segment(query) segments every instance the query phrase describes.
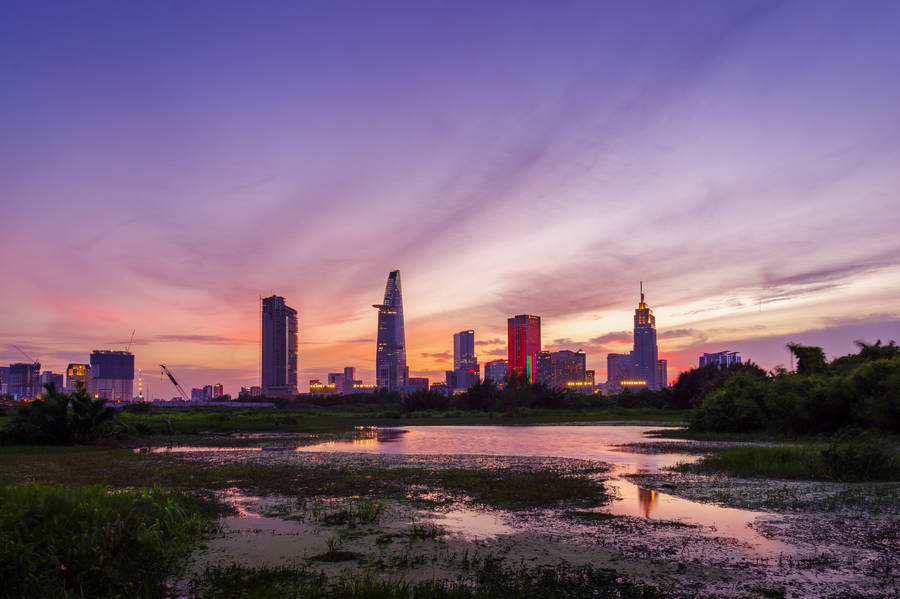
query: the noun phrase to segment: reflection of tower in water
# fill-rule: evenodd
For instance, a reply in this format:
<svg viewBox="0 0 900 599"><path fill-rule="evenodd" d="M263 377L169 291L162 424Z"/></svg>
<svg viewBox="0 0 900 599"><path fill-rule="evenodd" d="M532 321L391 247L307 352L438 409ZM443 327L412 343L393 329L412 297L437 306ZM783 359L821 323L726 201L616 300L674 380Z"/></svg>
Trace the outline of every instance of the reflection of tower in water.
<svg viewBox="0 0 900 599"><path fill-rule="evenodd" d="M638 501L644 513L645 517L649 517L654 507L658 500L658 496L657 492L649 489L638 488Z"/></svg>

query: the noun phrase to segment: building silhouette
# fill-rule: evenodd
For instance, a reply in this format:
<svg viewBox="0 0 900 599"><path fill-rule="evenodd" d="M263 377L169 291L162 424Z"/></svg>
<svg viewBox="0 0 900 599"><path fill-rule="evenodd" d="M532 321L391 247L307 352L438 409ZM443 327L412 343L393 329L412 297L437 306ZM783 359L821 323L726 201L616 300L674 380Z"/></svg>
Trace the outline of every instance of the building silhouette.
<svg viewBox="0 0 900 599"><path fill-rule="evenodd" d="M378 310L378 326L376 356L376 383L378 387L390 390L399 390L407 385L409 372L406 360L405 334L403 312L401 282L399 269L389 273L385 290L383 304L372 305Z"/></svg>
<svg viewBox="0 0 900 599"><path fill-rule="evenodd" d="M275 397L279 396L290 397L298 393L297 379L298 371L298 324L297 311L286 305L284 297L274 295L262 299L261 316L262 320L261 359L261 385L263 395Z"/></svg>
<svg viewBox="0 0 900 599"><path fill-rule="evenodd" d="M454 356L454 367L452 371L446 371L446 383L451 390L467 389L479 381L479 367L475 353L474 330L459 331L453 336Z"/></svg>
<svg viewBox="0 0 900 599"><path fill-rule="evenodd" d="M89 393L95 397L105 398L114 402L129 402L133 400L134 362L134 355L127 351L93 350L90 356L90 371L91 375L88 387Z"/></svg>
<svg viewBox="0 0 900 599"><path fill-rule="evenodd" d="M522 314L508 319L508 367L509 373L515 372L526 375L528 382L534 381L537 354L541 349L541 322L539 316Z"/></svg>

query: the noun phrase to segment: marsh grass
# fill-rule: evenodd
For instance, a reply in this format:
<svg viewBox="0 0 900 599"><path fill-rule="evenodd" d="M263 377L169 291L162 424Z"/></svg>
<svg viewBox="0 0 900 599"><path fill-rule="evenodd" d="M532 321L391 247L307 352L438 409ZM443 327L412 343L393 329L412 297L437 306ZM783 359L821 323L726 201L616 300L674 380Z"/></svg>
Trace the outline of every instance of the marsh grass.
<svg viewBox="0 0 900 599"><path fill-rule="evenodd" d="M452 580L434 580L416 583L408 582L401 578L383 578L372 572L345 575L337 579L329 579L323 572L308 568L266 568L258 569L233 566L211 568L191 582L191 596L195 599L215 598L226 599L248 598L261 599L287 598L332 599L544 599L564 597L574 599L654 599L695 596L633 583L625 580L616 572L585 566L576 567L564 563L553 567L506 567L501 560L490 559L474 563L465 576Z"/></svg>
<svg viewBox="0 0 900 599"><path fill-rule="evenodd" d="M720 473L741 477L751 477L848 482L859 481L900 481L900 453L893 443L869 437L851 440L836 439L830 446L815 445L772 447L748 446L725 449L696 463L677 465L676 470L687 473Z"/></svg>
<svg viewBox="0 0 900 599"><path fill-rule="evenodd" d="M165 595L164 582L208 527L217 507L193 495L166 492L159 489L112 492L104 486L75 487L15 484L0 486L0 576L3 584L0 594L6 597L126 596L131 597L161 597Z"/></svg>

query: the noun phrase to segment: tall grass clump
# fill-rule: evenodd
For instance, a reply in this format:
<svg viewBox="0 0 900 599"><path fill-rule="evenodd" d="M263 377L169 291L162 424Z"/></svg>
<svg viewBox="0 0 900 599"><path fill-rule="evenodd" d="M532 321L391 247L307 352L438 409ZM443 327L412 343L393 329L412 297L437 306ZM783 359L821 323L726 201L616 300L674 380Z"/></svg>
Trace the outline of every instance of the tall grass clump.
<svg viewBox="0 0 900 599"><path fill-rule="evenodd" d="M28 598L61 597L160 597L165 595L164 580L177 569L179 561L199 538L209 521L212 504L198 497L168 493L159 489L113 492L104 486L71 487L36 484L9 484L0 487L0 596Z"/></svg>
<svg viewBox="0 0 900 599"><path fill-rule="evenodd" d="M856 481L900 481L900 458L897 447L889 441L870 434L848 432L835 437L829 446L775 447L741 447L726 449L697 463L679 465L678 469L685 472L724 473L732 476L851 482Z"/></svg>

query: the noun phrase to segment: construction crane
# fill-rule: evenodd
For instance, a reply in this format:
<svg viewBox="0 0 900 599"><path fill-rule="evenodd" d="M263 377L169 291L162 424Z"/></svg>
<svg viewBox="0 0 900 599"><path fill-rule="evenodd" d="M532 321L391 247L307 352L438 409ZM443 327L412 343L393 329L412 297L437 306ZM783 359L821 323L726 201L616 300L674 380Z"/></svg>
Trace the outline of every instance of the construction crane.
<svg viewBox="0 0 900 599"><path fill-rule="evenodd" d="M168 377L179 392L182 397L185 401L191 401L182 387L177 381L169 369L165 365L161 364L162 372Z"/></svg>
<svg viewBox="0 0 900 599"><path fill-rule="evenodd" d="M129 341L126 347L125 351L128 352L130 351L130 348L133 342L134 336L136 331L134 330L133 330Z"/></svg>
<svg viewBox="0 0 900 599"><path fill-rule="evenodd" d="M17 345L13 345L16 349L32 363L34 364L38 364L39 362L30 356L23 350L18 346Z"/></svg>

